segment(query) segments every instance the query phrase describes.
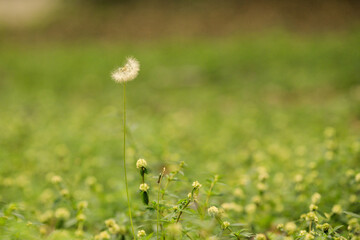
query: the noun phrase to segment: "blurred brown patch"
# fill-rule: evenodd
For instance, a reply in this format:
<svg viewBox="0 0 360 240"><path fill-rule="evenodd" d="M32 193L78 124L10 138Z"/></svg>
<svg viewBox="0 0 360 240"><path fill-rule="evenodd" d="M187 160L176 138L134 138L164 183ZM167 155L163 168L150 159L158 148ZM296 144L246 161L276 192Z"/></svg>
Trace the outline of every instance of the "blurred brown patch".
<svg viewBox="0 0 360 240"><path fill-rule="evenodd" d="M342 1L338 0L316 1L250 1L246 0L234 1L212 1L198 0L196 1L132 1L117 3L99 4L92 4L81 2L64 4L53 16L35 27L14 28L6 28L2 29L2 35L8 39L19 39L23 38L36 40L47 39L62 40L85 39L92 38L110 40L139 40L156 39L166 37L184 37L223 36L248 32L265 31L270 29L279 28L297 32L320 32L347 30L358 25L360 16L360 1Z"/></svg>

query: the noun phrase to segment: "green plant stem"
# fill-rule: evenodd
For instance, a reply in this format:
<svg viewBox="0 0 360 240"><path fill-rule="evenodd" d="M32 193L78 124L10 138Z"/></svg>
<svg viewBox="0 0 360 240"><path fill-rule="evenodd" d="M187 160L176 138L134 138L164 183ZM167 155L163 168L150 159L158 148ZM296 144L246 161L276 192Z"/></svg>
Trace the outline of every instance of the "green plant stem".
<svg viewBox="0 0 360 240"><path fill-rule="evenodd" d="M160 187L161 189L160 184L159 182L158 192L158 196L157 211L157 239L159 239L159 232L160 216L160 209L159 205L160 199Z"/></svg>
<svg viewBox="0 0 360 240"><path fill-rule="evenodd" d="M123 111L123 154L124 160L123 158L124 168L124 175L126 191L128 207L130 221L133 235L133 238L136 239L133 223L132 218L131 208L130 199L128 188L127 174L126 167L126 90L125 83L123 83L123 100L124 104Z"/></svg>
<svg viewBox="0 0 360 240"><path fill-rule="evenodd" d="M176 223L178 223L180 219L183 212L183 210L185 210L190 203L192 201L188 200L188 202L186 204L179 213L178 217L177 218Z"/></svg>
<svg viewBox="0 0 360 240"><path fill-rule="evenodd" d="M213 189L216 182L216 179L213 180L215 181L212 181L209 191L207 195L206 201L205 204L205 210L208 208L209 200L211 196L212 192Z"/></svg>
<svg viewBox="0 0 360 240"><path fill-rule="evenodd" d="M158 184L158 191L157 208L157 239L159 239L159 233L160 217L160 198L161 184L162 176L163 178L164 169L163 172L160 174Z"/></svg>

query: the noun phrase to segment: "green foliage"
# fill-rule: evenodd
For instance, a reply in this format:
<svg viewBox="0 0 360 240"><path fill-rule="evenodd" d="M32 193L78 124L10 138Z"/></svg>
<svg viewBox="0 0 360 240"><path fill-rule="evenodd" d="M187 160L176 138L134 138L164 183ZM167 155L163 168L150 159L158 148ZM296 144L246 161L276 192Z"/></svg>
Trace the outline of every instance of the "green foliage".
<svg viewBox="0 0 360 240"><path fill-rule="evenodd" d="M359 239L360 147L359 135L360 95L358 76L360 57L358 45L360 35L356 32L347 36L314 36L300 37L278 34L210 41L203 40L184 42L180 45L169 42L119 45L113 44L58 44L42 46L19 46L8 44L0 47L0 239L108 239L130 239L131 231L128 216L122 164L122 107L121 88L110 80L109 72L119 65L125 55L135 55L143 65L139 77L127 85L128 106L127 145L129 187L136 231L145 230L143 239L209 239L241 239L248 238L265 239ZM148 166L137 170L136 161L140 158L146 159ZM149 190L139 192L139 185L146 182L150 186Z"/></svg>

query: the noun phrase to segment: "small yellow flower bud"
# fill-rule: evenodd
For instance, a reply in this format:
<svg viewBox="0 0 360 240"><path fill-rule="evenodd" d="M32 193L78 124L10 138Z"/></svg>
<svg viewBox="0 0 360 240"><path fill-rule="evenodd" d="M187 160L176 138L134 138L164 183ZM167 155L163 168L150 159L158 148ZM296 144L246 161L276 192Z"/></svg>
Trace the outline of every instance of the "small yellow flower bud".
<svg viewBox="0 0 360 240"><path fill-rule="evenodd" d="M255 239L256 240L266 240L267 239L265 235L263 234L256 234Z"/></svg>
<svg viewBox="0 0 360 240"><path fill-rule="evenodd" d="M56 175L51 178L51 182L54 184L58 184L62 182L62 178L59 176Z"/></svg>
<svg viewBox="0 0 360 240"><path fill-rule="evenodd" d="M284 228L286 229L284 230L290 234L294 233L296 231L297 227L295 223L293 222L289 222L287 223L286 223Z"/></svg>
<svg viewBox="0 0 360 240"><path fill-rule="evenodd" d="M321 229L324 231L325 231L329 230L330 226L328 223L323 223L325 224L321 225Z"/></svg>
<svg viewBox="0 0 360 240"><path fill-rule="evenodd" d="M203 186L197 181L196 181L192 183L192 187L196 189L200 188Z"/></svg>
<svg viewBox="0 0 360 240"><path fill-rule="evenodd" d="M360 173L357 173L355 176L355 180L356 182L360 182Z"/></svg>
<svg viewBox="0 0 360 240"><path fill-rule="evenodd" d="M309 212L306 216L306 220L311 221L318 222L318 218L314 212Z"/></svg>
<svg viewBox="0 0 360 240"><path fill-rule="evenodd" d="M60 194L64 197L68 197L70 194L68 189L62 189L60 192Z"/></svg>
<svg viewBox="0 0 360 240"><path fill-rule="evenodd" d="M55 212L55 217L59 219L67 220L70 216L70 212L65 208L58 208Z"/></svg>
<svg viewBox="0 0 360 240"><path fill-rule="evenodd" d="M311 211L316 211L318 208L319 207L314 204L310 204L309 209Z"/></svg>
<svg viewBox="0 0 360 240"><path fill-rule="evenodd" d="M278 224L276 227L279 231L283 231L284 229L284 224Z"/></svg>
<svg viewBox="0 0 360 240"><path fill-rule="evenodd" d="M148 184L144 183L142 184L140 184L139 189L144 192L147 192L150 187L149 188Z"/></svg>
<svg viewBox="0 0 360 240"><path fill-rule="evenodd" d="M341 205L337 204L338 205L334 205L332 209L332 212L336 214L341 214L342 213L342 209Z"/></svg>
<svg viewBox="0 0 360 240"><path fill-rule="evenodd" d="M111 238L110 234L106 231L101 231L103 232L99 232L101 233L97 235L96 234L95 239L100 240L107 240Z"/></svg>
<svg viewBox="0 0 360 240"><path fill-rule="evenodd" d="M120 232L121 230L121 228L116 223L110 227L109 228L109 232L112 234L116 234Z"/></svg>
<svg viewBox="0 0 360 240"><path fill-rule="evenodd" d="M308 233L306 234L304 239L307 240L313 240L315 237L310 233Z"/></svg>
<svg viewBox="0 0 360 240"><path fill-rule="evenodd" d="M114 226L116 223L114 219L109 219L105 221L106 228L107 226L108 228Z"/></svg>
<svg viewBox="0 0 360 240"><path fill-rule="evenodd" d="M245 210L248 214L252 214L255 213L255 212L257 208L256 204L252 203L251 203L247 205L246 204Z"/></svg>
<svg viewBox="0 0 360 240"><path fill-rule="evenodd" d="M94 176L90 176L86 178L85 182L88 186L92 186L96 184L97 180Z"/></svg>
<svg viewBox="0 0 360 240"><path fill-rule="evenodd" d="M83 214L78 214L76 217L76 218L78 222L82 222L86 220L86 216Z"/></svg>
<svg viewBox="0 0 360 240"><path fill-rule="evenodd" d="M136 167L139 168L146 168L147 166L147 162L143 159L139 159L136 164Z"/></svg>
<svg viewBox="0 0 360 240"><path fill-rule="evenodd" d="M84 235L84 231L80 229L77 229L75 232L75 236L79 237L83 237Z"/></svg>
<svg viewBox="0 0 360 240"><path fill-rule="evenodd" d="M332 127L327 127L324 131L324 133L325 137L330 138L334 137L336 132L334 128Z"/></svg>
<svg viewBox="0 0 360 240"><path fill-rule="evenodd" d="M146 234L145 230L139 230L137 234L137 237L140 238L146 236Z"/></svg>
<svg viewBox="0 0 360 240"><path fill-rule="evenodd" d="M77 205L78 210L82 210L87 208L88 206L88 202L86 201L80 201Z"/></svg>
<svg viewBox="0 0 360 240"><path fill-rule="evenodd" d="M223 229L227 229L230 225L230 222L226 221L224 221L223 224Z"/></svg>
<svg viewBox="0 0 360 240"><path fill-rule="evenodd" d="M208 214L213 217L218 215L219 213L219 211L217 207L213 206L209 208L208 209Z"/></svg>
<svg viewBox="0 0 360 240"><path fill-rule="evenodd" d="M313 194L311 199L313 204L318 204L320 202L321 196L319 193L315 193Z"/></svg>

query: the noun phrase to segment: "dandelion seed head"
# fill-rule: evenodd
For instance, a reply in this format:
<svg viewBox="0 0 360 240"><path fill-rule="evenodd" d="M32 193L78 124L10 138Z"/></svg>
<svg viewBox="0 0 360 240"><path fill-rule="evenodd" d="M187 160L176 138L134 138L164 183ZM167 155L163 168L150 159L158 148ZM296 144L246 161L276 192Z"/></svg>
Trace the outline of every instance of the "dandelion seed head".
<svg viewBox="0 0 360 240"><path fill-rule="evenodd" d="M132 57L128 57L124 66L120 67L113 72L111 76L115 82L123 83L124 82L130 81L136 78L140 69L140 65L138 61L134 58Z"/></svg>

